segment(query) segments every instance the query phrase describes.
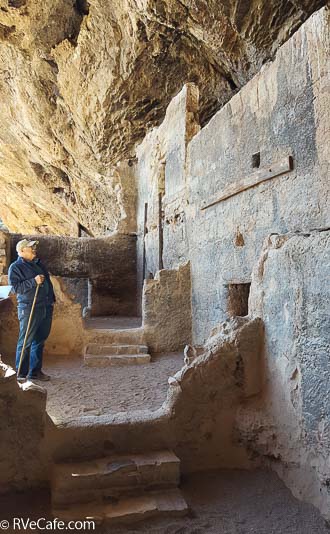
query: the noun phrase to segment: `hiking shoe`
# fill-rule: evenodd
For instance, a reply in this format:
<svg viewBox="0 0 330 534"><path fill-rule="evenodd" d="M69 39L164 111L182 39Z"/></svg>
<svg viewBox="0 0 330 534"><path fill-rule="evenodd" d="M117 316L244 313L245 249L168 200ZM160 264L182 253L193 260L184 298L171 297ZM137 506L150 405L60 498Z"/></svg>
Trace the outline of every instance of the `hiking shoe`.
<svg viewBox="0 0 330 534"><path fill-rule="evenodd" d="M27 376L26 378L26 376L20 376L22 375L18 376L17 377L17 381L21 383L22 382L26 381Z"/></svg>
<svg viewBox="0 0 330 534"><path fill-rule="evenodd" d="M29 377L27 377L31 380L48 381L50 380L50 376L46 374L42 371L40 371L36 374L38 375L33 375Z"/></svg>

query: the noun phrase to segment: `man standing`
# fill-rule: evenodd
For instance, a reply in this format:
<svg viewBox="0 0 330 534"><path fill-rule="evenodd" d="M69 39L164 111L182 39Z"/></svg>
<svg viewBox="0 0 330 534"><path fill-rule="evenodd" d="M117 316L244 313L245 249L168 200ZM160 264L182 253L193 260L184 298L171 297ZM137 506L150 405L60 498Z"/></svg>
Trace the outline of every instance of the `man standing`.
<svg viewBox="0 0 330 534"><path fill-rule="evenodd" d="M44 344L50 334L55 297L53 288L48 271L37 257L37 250L38 241L23 239L17 243L16 248L19 258L10 265L8 273L9 282L17 296L18 317L20 326L19 335L16 352L16 371L19 369L21 354L31 310L37 286L39 286L36 302L27 338L19 376L16 378L20 381L27 379L41 380L45 381L51 378L42 371L42 364Z"/></svg>

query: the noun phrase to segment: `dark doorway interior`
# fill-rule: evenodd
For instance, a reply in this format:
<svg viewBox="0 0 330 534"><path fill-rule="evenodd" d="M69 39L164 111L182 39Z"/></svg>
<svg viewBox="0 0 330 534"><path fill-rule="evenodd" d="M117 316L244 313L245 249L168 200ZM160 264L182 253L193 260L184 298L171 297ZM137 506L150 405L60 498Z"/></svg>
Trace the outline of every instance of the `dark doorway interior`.
<svg viewBox="0 0 330 534"><path fill-rule="evenodd" d="M250 290L251 283L235 283L227 285L228 289L227 302L228 306L227 308L229 316L244 316L248 315L248 302Z"/></svg>

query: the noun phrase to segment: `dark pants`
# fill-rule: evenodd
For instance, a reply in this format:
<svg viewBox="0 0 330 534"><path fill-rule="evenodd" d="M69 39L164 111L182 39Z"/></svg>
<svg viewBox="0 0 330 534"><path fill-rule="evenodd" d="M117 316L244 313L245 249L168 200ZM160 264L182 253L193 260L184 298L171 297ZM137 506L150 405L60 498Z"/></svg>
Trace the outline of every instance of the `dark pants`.
<svg viewBox="0 0 330 534"><path fill-rule="evenodd" d="M42 368L42 363L44 344L50 333L52 321L53 310L53 306L41 306L35 307L26 343L20 371L20 376L35 377ZM28 323L31 310L31 306L24 308L18 308L18 317L20 325L19 335L16 352L16 370L18 370L20 358Z"/></svg>

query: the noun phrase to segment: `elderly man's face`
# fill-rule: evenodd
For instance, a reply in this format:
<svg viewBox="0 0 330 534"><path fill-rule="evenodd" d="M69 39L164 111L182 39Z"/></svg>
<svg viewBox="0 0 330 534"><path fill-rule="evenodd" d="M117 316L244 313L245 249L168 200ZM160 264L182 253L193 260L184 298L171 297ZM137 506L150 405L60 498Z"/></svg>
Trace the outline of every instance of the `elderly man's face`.
<svg viewBox="0 0 330 534"><path fill-rule="evenodd" d="M33 247L24 247L19 254L22 258L26 260L31 261L37 256L36 246L31 246Z"/></svg>

